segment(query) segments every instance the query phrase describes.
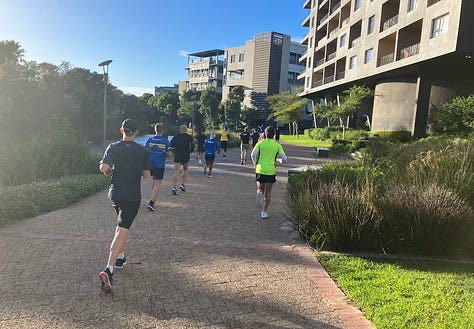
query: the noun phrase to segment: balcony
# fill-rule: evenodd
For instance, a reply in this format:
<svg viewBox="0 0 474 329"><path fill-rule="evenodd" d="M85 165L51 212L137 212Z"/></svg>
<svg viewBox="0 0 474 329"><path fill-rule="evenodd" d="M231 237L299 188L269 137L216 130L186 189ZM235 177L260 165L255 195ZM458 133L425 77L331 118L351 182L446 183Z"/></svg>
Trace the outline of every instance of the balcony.
<svg viewBox="0 0 474 329"><path fill-rule="evenodd" d="M337 34L338 30L339 32L339 28L336 27L335 29L331 30L328 34L328 38L330 38L334 35Z"/></svg>
<svg viewBox="0 0 474 329"><path fill-rule="evenodd" d="M306 1L303 7L305 9L311 9L312 1L313 0L306 0Z"/></svg>
<svg viewBox="0 0 474 329"><path fill-rule="evenodd" d="M319 22L320 24L324 21L329 17L329 13L328 13L322 17Z"/></svg>
<svg viewBox="0 0 474 329"><path fill-rule="evenodd" d="M329 83L334 82L335 75L334 77L334 75L330 75L332 76L329 76L325 78L324 79L324 84L325 84Z"/></svg>
<svg viewBox="0 0 474 329"><path fill-rule="evenodd" d="M315 87L318 87L322 85L323 84L323 80L321 79L322 80L318 80L314 81L313 85L313 89Z"/></svg>
<svg viewBox="0 0 474 329"><path fill-rule="evenodd" d="M339 80L345 78L345 71L344 71L337 73L336 80Z"/></svg>
<svg viewBox="0 0 474 329"><path fill-rule="evenodd" d="M349 16L348 18L344 19L341 23L341 28L348 24L350 20Z"/></svg>
<svg viewBox="0 0 474 329"><path fill-rule="evenodd" d="M381 66L394 62L394 53L393 53L386 55L379 58L377 64L378 67Z"/></svg>
<svg viewBox="0 0 474 329"><path fill-rule="evenodd" d="M384 31L397 24L398 22L398 14L385 21L382 26L382 31Z"/></svg>
<svg viewBox="0 0 474 329"><path fill-rule="evenodd" d="M327 56L327 61L329 61L335 58L336 56L336 52L334 52L328 55Z"/></svg>
<svg viewBox="0 0 474 329"><path fill-rule="evenodd" d="M442 0L428 0L427 4L427 8L428 7Z"/></svg>
<svg viewBox="0 0 474 329"><path fill-rule="evenodd" d="M353 40L352 40L351 44L351 48L356 46L360 44L361 38L359 37L355 39Z"/></svg>
<svg viewBox="0 0 474 329"><path fill-rule="evenodd" d="M325 63L325 59L323 59L325 58L321 59L317 61L316 60L315 67L317 67Z"/></svg>
<svg viewBox="0 0 474 329"><path fill-rule="evenodd" d="M402 49L399 53L399 59L403 59L419 54L419 49L420 43L417 43Z"/></svg>
<svg viewBox="0 0 474 329"><path fill-rule="evenodd" d="M339 0L339 2L332 7L331 6L330 12L331 14L338 10L340 7L341 3Z"/></svg>

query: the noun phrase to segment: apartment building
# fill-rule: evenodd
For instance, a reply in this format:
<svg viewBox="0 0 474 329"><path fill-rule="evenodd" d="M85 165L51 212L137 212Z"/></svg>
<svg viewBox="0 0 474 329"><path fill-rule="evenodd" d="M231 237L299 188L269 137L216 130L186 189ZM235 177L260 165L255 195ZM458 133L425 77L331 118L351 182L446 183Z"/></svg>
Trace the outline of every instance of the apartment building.
<svg viewBox="0 0 474 329"><path fill-rule="evenodd" d="M188 64L186 68L187 72L187 80L179 83L179 92L181 95L184 90L197 90L201 91L210 88L214 88L218 93L222 93L224 60L223 59L224 51L219 49L210 50L188 54Z"/></svg>
<svg viewBox="0 0 474 329"><path fill-rule="evenodd" d="M158 95L164 94L169 92L173 92L178 93L179 91L179 85L177 84L172 85L174 86L155 86L154 88L154 92L155 96Z"/></svg>
<svg viewBox="0 0 474 329"><path fill-rule="evenodd" d="M305 64L300 62L300 58L306 52L306 46L291 41L291 37L285 34L274 32L266 32L254 36L252 40L247 41L244 45L226 49L225 52L225 61L223 95L223 100L227 99L228 93L236 86L244 86L245 96L243 105L250 107L255 106L261 113L262 121L267 119L269 112L268 104L266 100L267 96L295 89L303 84L302 80L298 80L298 76L305 70Z"/></svg>
<svg viewBox="0 0 474 329"><path fill-rule="evenodd" d="M372 118L372 131L406 129L416 136L425 136L430 107L441 105L456 96L474 93L474 20L474 0L305 0L303 7L310 11L301 25L309 28L301 43L307 46L307 51L299 61L306 64L306 69L298 78L304 82L304 92L300 95L317 102L323 99L335 99L340 92L354 85L364 85L375 90L376 98L361 110Z"/></svg>

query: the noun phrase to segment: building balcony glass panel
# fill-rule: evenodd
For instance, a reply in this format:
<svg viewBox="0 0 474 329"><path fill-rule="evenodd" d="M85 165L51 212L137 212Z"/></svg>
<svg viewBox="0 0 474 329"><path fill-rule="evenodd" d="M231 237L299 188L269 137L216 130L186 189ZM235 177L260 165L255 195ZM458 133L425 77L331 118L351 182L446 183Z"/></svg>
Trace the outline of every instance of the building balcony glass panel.
<svg viewBox="0 0 474 329"><path fill-rule="evenodd" d="M344 19L341 24L341 28L342 27L348 24L350 20L349 16L348 18Z"/></svg>
<svg viewBox="0 0 474 329"><path fill-rule="evenodd" d="M344 71L337 73L336 80L339 80L345 78L345 71Z"/></svg>
<svg viewBox="0 0 474 329"><path fill-rule="evenodd" d="M403 59L419 54L419 49L420 43L418 43L413 45L412 45L402 49L399 53L399 59Z"/></svg>
<svg viewBox="0 0 474 329"><path fill-rule="evenodd" d="M329 16L329 13L327 13L327 14L323 16L320 20L320 24L321 23L326 20Z"/></svg>
<svg viewBox="0 0 474 329"><path fill-rule="evenodd" d="M340 1L333 6L331 8L330 12L331 14L338 10L340 7L341 3Z"/></svg>
<svg viewBox="0 0 474 329"><path fill-rule="evenodd" d="M379 58L378 61L377 66L382 66L393 62L394 60L394 53L392 53L387 55L386 55Z"/></svg>
<svg viewBox="0 0 474 329"><path fill-rule="evenodd" d="M428 0L427 5L428 7L442 0Z"/></svg>
<svg viewBox="0 0 474 329"><path fill-rule="evenodd" d="M323 84L323 80L322 79L314 81L313 86L313 87L317 87L322 85Z"/></svg>
<svg viewBox="0 0 474 329"><path fill-rule="evenodd" d="M397 24L398 22L398 15L396 15L394 16L383 23L382 27L382 31L384 31L393 26Z"/></svg>
<svg viewBox="0 0 474 329"><path fill-rule="evenodd" d="M354 47L358 45L359 43L360 45L361 38L359 37L355 39L351 42L351 47Z"/></svg>
<svg viewBox="0 0 474 329"><path fill-rule="evenodd" d="M336 34L337 34L337 33L339 30L339 28L337 28L333 29L333 30L329 32L328 37L329 38L330 38Z"/></svg>
<svg viewBox="0 0 474 329"><path fill-rule="evenodd" d="M327 61L329 61L335 58L336 56L336 52L334 52L330 54L327 56Z"/></svg>
<svg viewBox="0 0 474 329"><path fill-rule="evenodd" d="M315 67L317 67L325 63L325 59L323 59L325 58L321 59L317 61L316 60Z"/></svg>

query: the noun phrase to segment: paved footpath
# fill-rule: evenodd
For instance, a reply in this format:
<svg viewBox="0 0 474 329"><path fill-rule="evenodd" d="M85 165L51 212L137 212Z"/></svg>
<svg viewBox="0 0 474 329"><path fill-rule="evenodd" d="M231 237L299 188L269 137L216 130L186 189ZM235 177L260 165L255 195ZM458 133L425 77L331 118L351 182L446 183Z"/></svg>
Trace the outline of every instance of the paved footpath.
<svg viewBox="0 0 474 329"><path fill-rule="evenodd" d="M291 168L315 163L314 149L291 146L284 146L289 157L289 162L279 167L268 219L261 220L255 204L255 188L253 167L250 162L240 166L238 149L231 149L226 157L217 156L213 178L206 178L196 160L191 161L188 191L173 197L169 191L172 168L169 160L155 213L146 210L146 202L151 190L151 179L143 180L143 205L130 231L127 253L128 264L122 269L115 270L113 292L105 295L99 288L98 272L104 267L115 226L115 213L108 201L105 192L101 192L69 207L17 223L0 229L0 328L203 328L216 329L239 328L246 329L269 328L372 328L360 311L345 301L344 296L313 256L312 252L294 230L284 206L287 171Z"/></svg>

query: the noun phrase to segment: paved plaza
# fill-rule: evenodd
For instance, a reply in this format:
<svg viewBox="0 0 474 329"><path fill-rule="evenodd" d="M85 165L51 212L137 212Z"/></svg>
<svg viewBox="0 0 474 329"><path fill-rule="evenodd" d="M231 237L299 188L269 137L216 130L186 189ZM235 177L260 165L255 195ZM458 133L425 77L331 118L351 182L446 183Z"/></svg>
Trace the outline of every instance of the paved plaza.
<svg viewBox="0 0 474 329"><path fill-rule="evenodd" d="M208 178L195 159L191 160L189 179L186 192L175 196L170 193L173 160L168 160L164 180L154 213L145 209L151 190L151 177L142 181L142 207L131 229L126 253L128 264L122 269L115 269L113 292L105 295L99 288L98 274L104 267L116 224L115 213L103 191L66 208L23 221L0 229L0 328L78 328L206 328L210 329L311 328L372 328L361 312L347 302L341 292L312 255L312 251L296 233L285 208L285 195L288 168L318 164L312 148L284 145L289 162L279 166L268 219L262 220L255 204L256 191L253 166L250 160L241 166L239 149L231 149L225 158L217 154L213 178Z"/></svg>

